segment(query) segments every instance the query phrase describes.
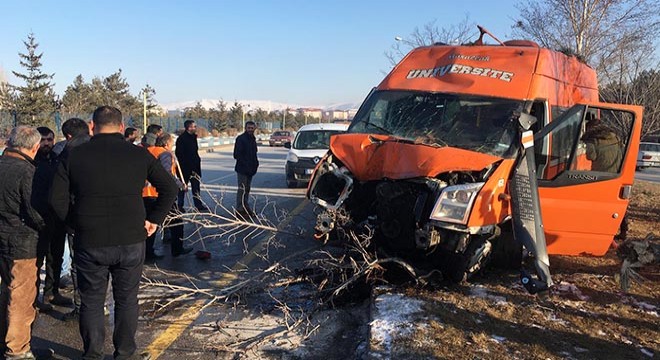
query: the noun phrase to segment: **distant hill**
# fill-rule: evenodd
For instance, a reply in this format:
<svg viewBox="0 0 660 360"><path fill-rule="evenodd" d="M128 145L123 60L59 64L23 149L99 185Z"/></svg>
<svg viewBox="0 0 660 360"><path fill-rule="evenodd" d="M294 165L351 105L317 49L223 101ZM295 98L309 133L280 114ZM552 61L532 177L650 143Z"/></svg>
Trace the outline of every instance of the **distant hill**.
<svg viewBox="0 0 660 360"><path fill-rule="evenodd" d="M311 108L319 108L325 110L346 110L357 109L361 103L339 103L327 105L311 105L289 104L264 100L235 100L238 102L245 105L249 105L249 109L256 109L260 108L267 111L281 111L286 109ZM161 107L168 111L182 110L188 107L194 107L199 102L204 108L208 109L216 107L220 99L202 99L166 104L161 104ZM235 101L230 101L224 100L229 110Z"/></svg>

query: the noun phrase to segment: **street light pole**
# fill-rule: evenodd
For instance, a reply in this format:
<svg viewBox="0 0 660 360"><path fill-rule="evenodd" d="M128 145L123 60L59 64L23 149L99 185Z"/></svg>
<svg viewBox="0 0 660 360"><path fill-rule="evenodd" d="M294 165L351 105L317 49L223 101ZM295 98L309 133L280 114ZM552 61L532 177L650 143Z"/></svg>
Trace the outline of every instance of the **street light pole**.
<svg viewBox="0 0 660 360"><path fill-rule="evenodd" d="M241 107L242 114L242 118L243 132L245 132L245 110ZM248 105L247 103L246 107L250 107L249 103Z"/></svg>
<svg viewBox="0 0 660 360"><path fill-rule="evenodd" d="M145 90L143 90L143 133L146 134L147 124L147 95Z"/></svg>

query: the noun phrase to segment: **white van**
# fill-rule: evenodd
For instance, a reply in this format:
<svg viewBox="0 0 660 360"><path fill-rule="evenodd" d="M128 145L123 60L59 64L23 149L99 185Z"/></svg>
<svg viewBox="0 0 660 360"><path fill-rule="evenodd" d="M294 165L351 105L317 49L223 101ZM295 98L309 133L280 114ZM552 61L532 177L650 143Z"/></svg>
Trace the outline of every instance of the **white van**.
<svg viewBox="0 0 660 360"><path fill-rule="evenodd" d="M298 131L295 136L292 143L285 143L284 146L289 149L285 166L287 187L293 188L303 183L308 183L311 177L312 172L322 157L325 155L329 148L330 137L334 134L345 132L348 128L349 124L342 124L328 123L326 124L311 124L302 126Z"/></svg>

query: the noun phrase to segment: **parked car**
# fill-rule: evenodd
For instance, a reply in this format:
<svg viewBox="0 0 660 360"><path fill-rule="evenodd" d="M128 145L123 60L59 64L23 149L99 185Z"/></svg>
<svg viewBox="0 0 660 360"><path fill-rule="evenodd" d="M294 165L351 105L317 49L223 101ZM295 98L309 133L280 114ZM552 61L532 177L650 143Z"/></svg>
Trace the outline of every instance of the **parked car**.
<svg viewBox="0 0 660 360"><path fill-rule="evenodd" d="M639 151L636 166L638 171L647 167L660 167L660 143L641 142L639 147Z"/></svg>
<svg viewBox="0 0 660 360"><path fill-rule="evenodd" d="M269 141L269 145L272 147L277 145L281 146L285 146L283 145L288 142L292 142L293 136L292 132L288 131L276 131L270 136Z"/></svg>
<svg viewBox="0 0 660 360"><path fill-rule="evenodd" d="M345 132L348 128L348 124L311 124L303 126L299 129L293 142L285 143L284 146L290 149L287 158L285 168L287 186L291 188L296 187L300 184L304 183L308 183L316 166L329 149L331 135Z"/></svg>

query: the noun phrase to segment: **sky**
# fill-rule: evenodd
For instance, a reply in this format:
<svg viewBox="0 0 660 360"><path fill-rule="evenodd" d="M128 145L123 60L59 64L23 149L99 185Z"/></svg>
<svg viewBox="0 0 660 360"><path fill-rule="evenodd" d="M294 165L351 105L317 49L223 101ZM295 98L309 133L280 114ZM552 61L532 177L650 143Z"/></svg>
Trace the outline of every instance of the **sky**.
<svg viewBox="0 0 660 360"><path fill-rule="evenodd" d="M414 30L434 21L440 27L458 24L467 16L470 22L482 25L502 40L510 39L511 27L518 13L515 0L443 1L418 0L413 2L388 0L338 1L295 0L173 1L134 1L0 0L0 66L11 84L18 82L10 71L25 72L19 64L18 52L27 52L23 42L32 31L43 54L43 72L54 73L55 92L61 96L79 73L88 83L94 76L105 77L120 69L135 95L147 83L156 90L156 99L160 104L206 99L223 99L228 102L240 99L263 100L311 106L339 103L360 102L392 67L384 54L395 42L395 36L408 37Z"/></svg>

